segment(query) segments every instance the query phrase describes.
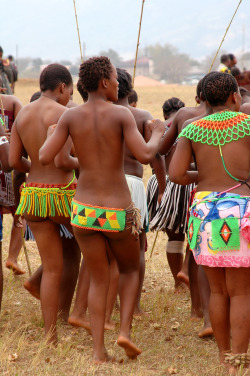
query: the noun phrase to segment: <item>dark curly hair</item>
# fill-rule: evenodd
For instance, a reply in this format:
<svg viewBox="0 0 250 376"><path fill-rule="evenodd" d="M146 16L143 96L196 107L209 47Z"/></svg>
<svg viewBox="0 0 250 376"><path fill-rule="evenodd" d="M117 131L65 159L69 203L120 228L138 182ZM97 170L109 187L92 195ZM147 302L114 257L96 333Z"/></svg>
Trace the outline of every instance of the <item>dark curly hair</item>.
<svg viewBox="0 0 250 376"><path fill-rule="evenodd" d="M31 95L30 102L34 102L35 101L41 97L41 91L39 91L35 92L32 96Z"/></svg>
<svg viewBox="0 0 250 376"><path fill-rule="evenodd" d="M81 96L84 102L87 102L88 98L88 92L85 90L84 90L81 80L79 79L77 83L77 89Z"/></svg>
<svg viewBox="0 0 250 376"><path fill-rule="evenodd" d="M203 93L205 98L212 107L225 104L231 93L238 92L238 85L236 79L229 73L214 72L210 75L208 75L204 81L203 89Z"/></svg>
<svg viewBox="0 0 250 376"><path fill-rule="evenodd" d="M200 80L199 81L196 88L196 94L199 99L202 99L200 97L202 90L202 82L204 78L203 78Z"/></svg>
<svg viewBox="0 0 250 376"><path fill-rule="evenodd" d="M173 97L165 101L162 107L164 115L167 115L171 113L172 112L177 112L180 108L185 107L185 103L180 100L179 98Z"/></svg>
<svg viewBox="0 0 250 376"><path fill-rule="evenodd" d="M204 90L204 83L206 79L206 78L215 73L217 72L214 71L209 73L208 73L200 80L197 86L197 95L201 100L201 94L202 92L203 96L205 100L204 92L203 94ZM199 84L199 96L198 93L198 86Z"/></svg>
<svg viewBox="0 0 250 376"><path fill-rule="evenodd" d="M126 97L131 93L132 87L132 78L130 74L125 70L123 69L117 68L117 72L119 85L118 95L118 99L122 99Z"/></svg>
<svg viewBox="0 0 250 376"><path fill-rule="evenodd" d="M68 69L64 66L60 64L50 64L43 70L40 76L40 90L43 92L47 90L51 90L52 91L56 89L59 84L64 83L67 87L71 85L73 85L72 77Z"/></svg>
<svg viewBox="0 0 250 376"><path fill-rule="evenodd" d="M235 78L241 74L240 69L236 67L234 67L231 69L231 73Z"/></svg>
<svg viewBox="0 0 250 376"><path fill-rule="evenodd" d="M109 58L104 56L98 57L93 57L87 60L80 65L79 76L79 80L82 87L85 91L90 92L97 91L100 80L104 78L109 79L111 75L112 69L112 64Z"/></svg>
<svg viewBox="0 0 250 376"><path fill-rule="evenodd" d="M138 102L138 97L137 92L133 89L132 89L128 97L128 101L130 105L132 103L134 102Z"/></svg>

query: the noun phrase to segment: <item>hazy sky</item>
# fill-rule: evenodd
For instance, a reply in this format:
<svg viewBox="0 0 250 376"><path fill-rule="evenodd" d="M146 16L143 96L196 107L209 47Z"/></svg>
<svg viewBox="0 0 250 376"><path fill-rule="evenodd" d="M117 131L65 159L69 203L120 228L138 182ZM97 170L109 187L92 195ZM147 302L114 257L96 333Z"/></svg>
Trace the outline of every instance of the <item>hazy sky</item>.
<svg viewBox="0 0 250 376"><path fill-rule="evenodd" d="M0 44L4 50L4 55L15 54L17 44L19 57L36 57L47 58L53 61L68 59L74 61L80 56L73 0L8 0L1 8L0 31ZM140 43L141 47L157 43L163 44L170 43L176 46L180 52L184 52L195 58L199 58L211 54L219 45L231 18L240 0L145 0ZM90 56L97 55L101 50L114 49L123 57L133 57L135 53L142 0L75 0L76 4L81 39L86 45L86 54ZM236 54L241 52L243 47L243 24L245 27L245 50L250 50L250 27L249 23L250 7L250 0L243 0L223 45L223 49Z"/></svg>

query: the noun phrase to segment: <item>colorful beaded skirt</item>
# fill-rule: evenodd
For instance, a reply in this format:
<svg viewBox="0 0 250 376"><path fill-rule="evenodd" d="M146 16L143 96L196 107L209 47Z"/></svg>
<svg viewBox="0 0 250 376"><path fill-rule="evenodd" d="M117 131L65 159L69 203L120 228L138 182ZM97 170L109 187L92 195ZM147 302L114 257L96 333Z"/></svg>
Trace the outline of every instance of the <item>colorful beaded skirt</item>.
<svg viewBox="0 0 250 376"><path fill-rule="evenodd" d="M190 217L188 225L188 238L190 247L193 252L197 264L213 267L250 267L250 240L249 236L250 230L250 197L232 193L204 192L195 193L193 204L190 209Z"/></svg>

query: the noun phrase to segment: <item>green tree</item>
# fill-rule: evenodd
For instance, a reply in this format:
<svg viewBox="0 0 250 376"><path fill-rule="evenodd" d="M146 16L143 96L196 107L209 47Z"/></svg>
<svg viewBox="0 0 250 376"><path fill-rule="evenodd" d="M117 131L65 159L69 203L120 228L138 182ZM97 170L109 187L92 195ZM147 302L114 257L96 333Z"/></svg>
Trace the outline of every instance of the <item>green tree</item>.
<svg viewBox="0 0 250 376"><path fill-rule="evenodd" d="M212 72L213 71L216 71L218 68L220 63L220 59L223 54L227 54L228 53L224 50L220 50L216 58L215 60L215 58L217 51L218 50L214 50L213 52L205 57L201 63L204 71L204 74L207 74L210 69L210 67ZM212 69L211 66L211 64L212 66L212 62L213 64Z"/></svg>
<svg viewBox="0 0 250 376"><path fill-rule="evenodd" d="M61 65L68 66L72 65L72 62L68 60L64 59L66 60L61 60L60 63Z"/></svg>
<svg viewBox="0 0 250 376"><path fill-rule="evenodd" d="M79 66L77 65L71 65L69 68L70 73L75 76L78 76L79 72Z"/></svg>
<svg viewBox="0 0 250 376"><path fill-rule="evenodd" d="M43 62L41 58L35 58L33 59L32 60L33 70L36 71L40 71L40 67L43 63Z"/></svg>
<svg viewBox="0 0 250 376"><path fill-rule="evenodd" d="M154 66L154 74L158 76L159 79L164 80L169 83L179 83L183 81L186 77L190 68L194 61L190 59L189 55L183 53L179 53L177 48L170 44L160 45L162 44L155 44L147 47L145 53L153 60Z"/></svg>
<svg viewBox="0 0 250 376"><path fill-rule="evenodd" d="M111 61L113 65L118 66L119 66L122 60L121 59L117 52L112 49L107 50L109 51L102 51L100 52L100 56L107 56Z"/></svg>

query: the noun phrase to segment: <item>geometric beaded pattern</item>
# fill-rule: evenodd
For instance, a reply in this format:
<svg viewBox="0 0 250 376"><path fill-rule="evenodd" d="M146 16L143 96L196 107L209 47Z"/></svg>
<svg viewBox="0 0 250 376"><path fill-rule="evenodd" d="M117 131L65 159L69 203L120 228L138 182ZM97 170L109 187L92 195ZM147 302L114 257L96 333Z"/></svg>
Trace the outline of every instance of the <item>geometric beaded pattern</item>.
<svg viewBox="0 0 250 376"><path fill-rule="evenodd" d="M240 238L239 219L235 217L224 218L216 219L211 221L212 227L212 246L214 250L218 251L222 251L239 250L240 248Z"/></svg>
<svg viewBox="0 0 250 376"><path fill-rule="evenodd" d="M100 207L96 206L86 205L73 200L72 202L71 215L71 224L74 226L102 231L114 231L112 232L122 231L125 229L126 219L126 210L122 209L113 209Z"/></svg>
<svg viewBox="0 0 250 376"><path fill-rule="evenodd" d="M239 112L235 112L226 110L226 111L219 112L205 117L190 124L182 130L178 138L185 137L195 142L199 142L205 144L217 146L219 145L222 146L229 142L238 140L239 138L243 138L250 135L250 116Z"/></svg>

